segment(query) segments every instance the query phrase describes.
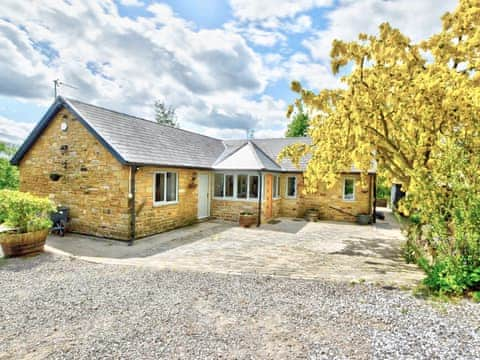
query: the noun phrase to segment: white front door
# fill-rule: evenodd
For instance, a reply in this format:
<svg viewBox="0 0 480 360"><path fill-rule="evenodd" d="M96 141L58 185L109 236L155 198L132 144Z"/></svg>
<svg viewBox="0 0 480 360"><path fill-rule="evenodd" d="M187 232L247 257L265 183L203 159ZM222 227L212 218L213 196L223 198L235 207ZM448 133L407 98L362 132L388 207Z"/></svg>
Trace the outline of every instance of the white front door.
<svg viewBox="0 0 480 360"><path fill-rule="evenodd" d="M209 174L199 174L198 179L198 219L204 218L209 216Z"/></svg>

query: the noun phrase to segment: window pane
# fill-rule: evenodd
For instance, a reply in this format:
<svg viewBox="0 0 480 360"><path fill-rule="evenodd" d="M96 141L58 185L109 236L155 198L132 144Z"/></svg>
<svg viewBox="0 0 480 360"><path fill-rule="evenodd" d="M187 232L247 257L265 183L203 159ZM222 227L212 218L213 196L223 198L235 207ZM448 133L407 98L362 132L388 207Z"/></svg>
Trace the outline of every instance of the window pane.
<svg viewBox="0 0 480 360"><path fill-rule="evenodd" d="M276 174L273 178L273 196L274 198L279 197L279 176L276 176Z"/></svg>
<svg viewBox="0 0 480 360"><path fill-rule="evenodd" d="M165 178L163 173L160 173L155 175L155 201L158 202L163 201L165 200L164 195L165 185L165 181L164 183Z"/></svg>
<svg viewBox="0 0 480 360"><path fill-rule="evenodd" d="M177 182L176 177L177 179L177 174L175 173L168 172L167 175L167 201L176 201L177 189Z"/></svg>
<svg viewBox="0 0 480 360"><path fill-rule="evenodd" d="M295 197L296 195L296 177L288 177L287 188L287 196L291 197Z"/></svg>
<svg viewBox="0 0 480 360"><path fill-rule="evenodd" d="M354 179L345 179L344 182L344 199L347 200L353 200L354 198Z"/></svg>
<svg viewBox="0 0 480 360"><path fill-rule="evenodd" d="M215 174L215 175L214 196L219 197L223 197L224 193L224 175L222 174Z"/></svg>
<svg viewBox="0 0 480 360"><path fill-rule="evenodd" d="M259 177L257 176L250 176L249 179L249 198L258 198L258 181Z"/></svg>
<svg viewBox="0 0 480 360"><path fill-rule="evenodd" d="M234 191L234 176L232 175L226 175L225 178L225 197L233 197Z"/></svg>
<svg viewBox="0 0 480 360"><path fill-rule="evenodd" d="M247 197L247 180L248 176L246 175L238 175L237 180L237 198L241 198L246 199Z"/></svg>

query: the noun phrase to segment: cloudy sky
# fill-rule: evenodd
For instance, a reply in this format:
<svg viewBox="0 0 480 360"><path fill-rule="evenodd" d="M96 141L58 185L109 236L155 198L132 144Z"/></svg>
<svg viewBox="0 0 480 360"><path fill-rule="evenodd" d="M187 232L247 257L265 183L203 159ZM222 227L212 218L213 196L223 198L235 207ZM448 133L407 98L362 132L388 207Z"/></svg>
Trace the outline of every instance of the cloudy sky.
<svg viewBox="0 0 480 360"><path fill-rule="evenodd" d="M145 0L72 0L32 1L2 0L0 7L0 140L20 143L53 101L53 80L58 78L78 89L60 88L60 94L150 119L153 118L153 103L157 98L176 108L181 127L219 138L244 138L246 128L255 129L255 137L261 138L282 136L286 126L285 110L295 97L289 89L290 80L300 80L304 85L316 90L338 86L338 79L331 75L328 58L332 38L352 39L360 32L374 33L381 22L388 21L416 41L441 29L440 15L455 8L456 0L206 0L199 1L175 0L161 2Z"/></svg>

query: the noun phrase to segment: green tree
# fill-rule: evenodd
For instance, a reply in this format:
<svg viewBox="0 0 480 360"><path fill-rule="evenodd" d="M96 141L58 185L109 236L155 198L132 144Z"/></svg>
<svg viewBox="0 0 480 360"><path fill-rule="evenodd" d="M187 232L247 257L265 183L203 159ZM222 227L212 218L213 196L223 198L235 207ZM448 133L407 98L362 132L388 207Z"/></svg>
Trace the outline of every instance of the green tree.
<svg viewBox="0 0 480 360"><path fill-rule="evenodd" d="M292 121L288 125L288 127L285 136L288 137L297 137L306 136L307 134L309 120L308 115L304 110L304 106L302 102L298 100L295 113L292 117Z"/></svg>
<svg viewBox="0 0 480 360"><path fill-rule="evenodd" d="M0 189L17 189L19 184L19 175L18 168L10 164L9 160L16 151L16 147L0 142Z"/></svg>
<svg viewBox="0 0 480 360"><path fill-rule="evenodd" d="M155 119L157 123L174 127L179 127L179 125L177 120L175 108L171 106L167 106L164 102L158 101L156 101L154 105L155 113Z"/></svg>

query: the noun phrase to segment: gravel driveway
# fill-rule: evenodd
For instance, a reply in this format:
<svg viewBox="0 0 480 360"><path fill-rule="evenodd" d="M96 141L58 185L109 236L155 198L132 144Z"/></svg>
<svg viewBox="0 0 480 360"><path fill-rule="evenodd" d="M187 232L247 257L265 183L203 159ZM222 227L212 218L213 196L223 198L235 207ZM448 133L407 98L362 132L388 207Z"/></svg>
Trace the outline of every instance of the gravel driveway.
<svg viewBox="0 0 480 360"><path fill-rule="evenodd" d="M367 285L353 285L349 283L185 272L175 272L128 266L96 264L43 253L35 258L3 260L0 264L0 359L21 358L35 359L52 358L201 358L413 358L480 358L480 305L466 302L457 305L432 303L412 297L410 293Z"/></svg>

